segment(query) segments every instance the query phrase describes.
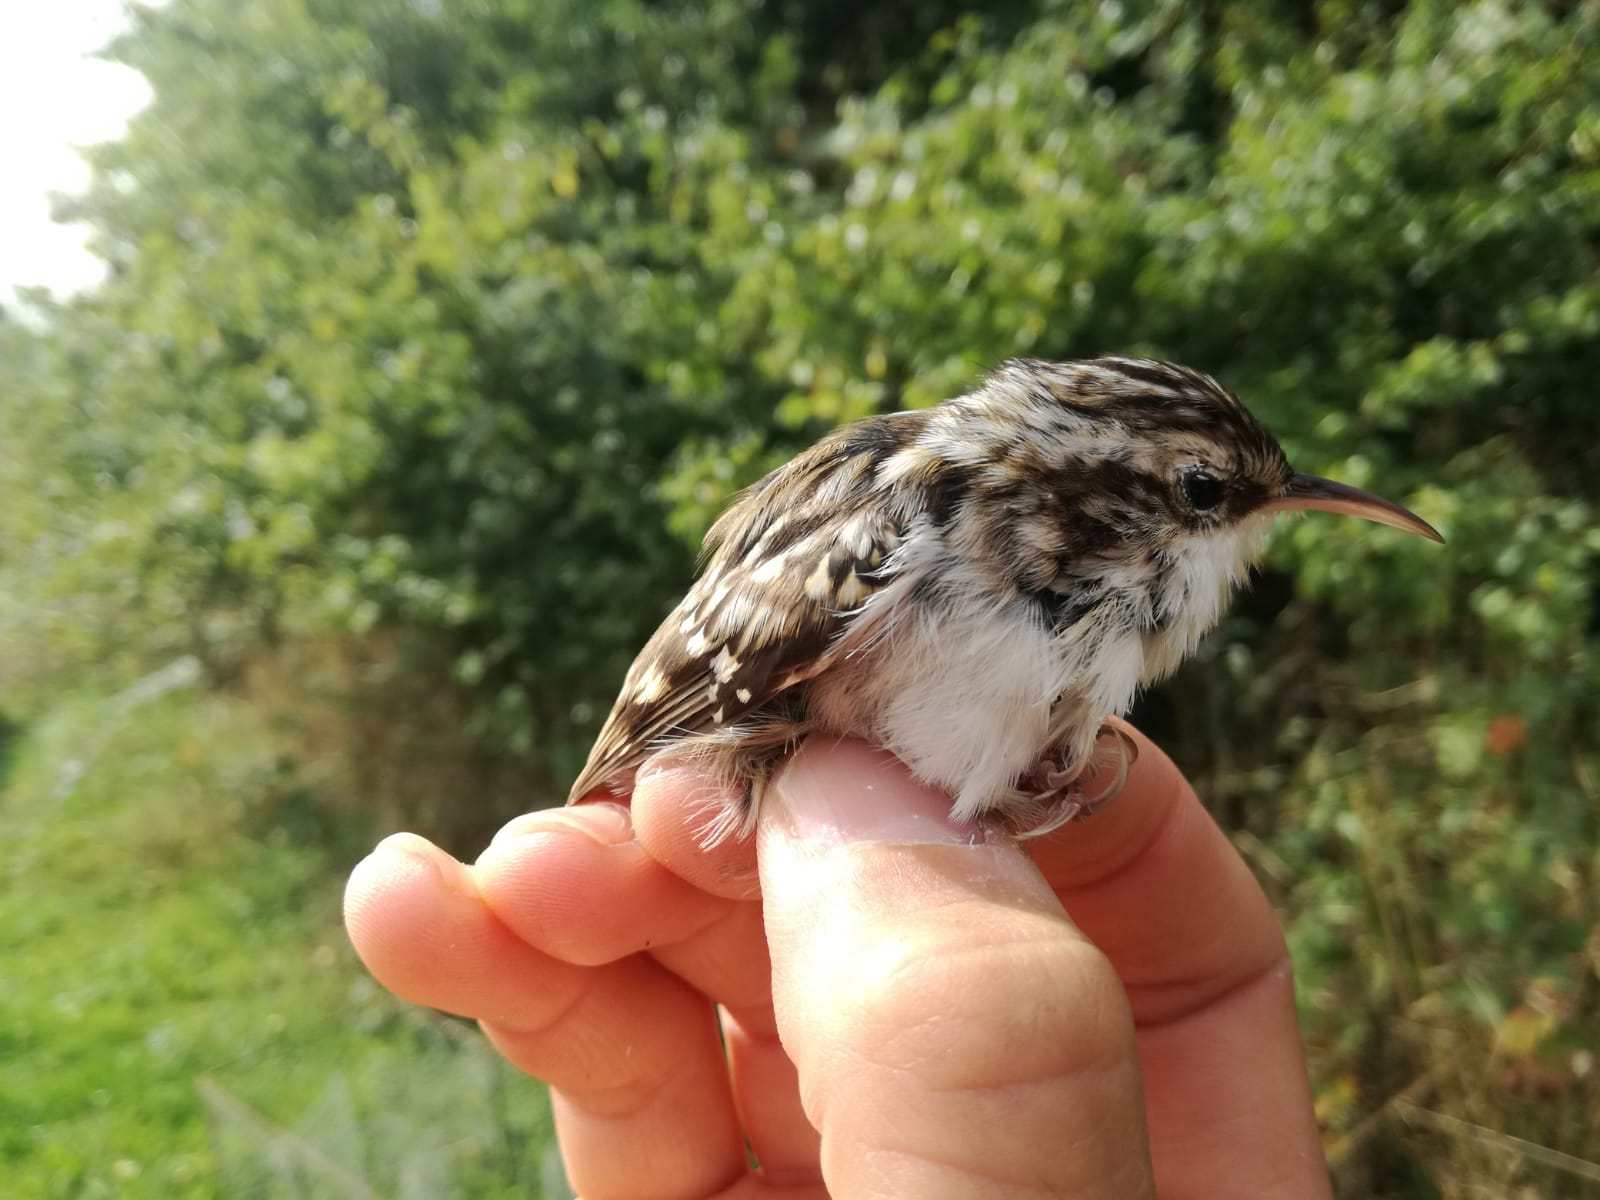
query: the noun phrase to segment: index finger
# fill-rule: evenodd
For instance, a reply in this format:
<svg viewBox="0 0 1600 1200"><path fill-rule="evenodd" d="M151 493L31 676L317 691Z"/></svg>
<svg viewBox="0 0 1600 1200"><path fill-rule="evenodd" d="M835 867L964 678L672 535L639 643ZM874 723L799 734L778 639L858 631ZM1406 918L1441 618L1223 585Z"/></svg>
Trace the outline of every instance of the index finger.
<svg viewBox="0 0 1600 1200"><path fill-rule="evenodd" d="M1081 930L1109 957L1123 982L1135 1017L1159 1194L1165 1198L1220 1195L1317 1197L1331 1195L1300 1044L1288 955L1279 922L1253 876L1169 757L1130 727L1139 752L1122 795L1102 812L1029 845L1035 861Z"/></svg>

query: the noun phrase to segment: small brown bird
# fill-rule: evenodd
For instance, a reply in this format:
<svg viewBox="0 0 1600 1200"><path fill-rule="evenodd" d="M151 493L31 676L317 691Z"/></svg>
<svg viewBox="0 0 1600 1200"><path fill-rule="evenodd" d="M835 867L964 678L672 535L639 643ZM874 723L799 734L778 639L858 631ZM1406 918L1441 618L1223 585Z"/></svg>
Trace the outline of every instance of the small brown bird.
<svg viewBox="0 0 1600 1200"><path fill-rule="evenodd" d="M1220 617L1228 594L1260 552L1275 513L1309 509L1352 514L1443 541L1430 525L1402 507L1359 489L1293 471L1275 439L1230 392L1201 372L1154 360L1109 357L1077 362L1014 360L1001 365L977 390L931 409L874 416L836 431L744 492L710 529L704 573L637 658L568 802L629 790L639 764L659 750L698 756L737 786L738 804L707 821L706 842L752 830L763 784L786 754L812 732L859 738L891 750L921 779L954 795L954 818L992 822L1029 836L1052 830L1116 794L1131 753L1105 722L1126 712L1139 688L1171 673Z"/></svg>

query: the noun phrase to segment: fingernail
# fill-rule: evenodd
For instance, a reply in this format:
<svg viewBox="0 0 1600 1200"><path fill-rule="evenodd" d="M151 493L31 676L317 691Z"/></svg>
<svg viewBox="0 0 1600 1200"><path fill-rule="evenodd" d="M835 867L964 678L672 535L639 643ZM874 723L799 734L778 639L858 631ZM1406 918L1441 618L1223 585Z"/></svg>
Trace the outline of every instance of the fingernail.
<svg viewBox="0 0 1600 1200"><path fill-rule="evenodd" d="M597 801L566 808L535 811L515 818L500 829L492 840L492 844L527 836L558 834L575 834L602 846L620 845L632 841L634 834L630 810L626 806L612 802Z"/></svg>
<svg viewBox="0 0 1600 1200"><path fill-rule="evenodd" d="M424 838L412 833L397 833L384 838L373 853L396 853L427 869L446 890L460 895L477 898L476 886L467 868Z"/></svg>
<svg viewBox="0 0 1600 1200"><path fill-rule="evenodd" d="M978 845L985 840L983 829L974 823L951 820L951 798L912 779L904 766L891 756L858 743L809 743L802 748L775 778L772 791L795 838L820 842L857 843Z"/></svg>

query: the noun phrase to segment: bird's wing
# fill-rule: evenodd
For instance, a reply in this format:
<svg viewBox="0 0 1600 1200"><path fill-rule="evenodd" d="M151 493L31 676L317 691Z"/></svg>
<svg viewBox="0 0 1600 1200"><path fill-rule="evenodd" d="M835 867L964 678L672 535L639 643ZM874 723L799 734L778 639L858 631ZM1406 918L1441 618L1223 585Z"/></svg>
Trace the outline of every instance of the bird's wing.
<svg viewBox="0 0 1600 1200"><path fill-rule="evenodd" d="M617 701L568 799L572 803L602 787L626 787L633 772L653 752L680 738L728 728L864 644L881 622L885 606L867 604L897 573L894 552L904 535L903 523L869 492L874 462L871 455L829 456L827 442L754 487L714 527L707 543L714 549L705 573L655 633L632 665ZM854 509L838 501L860 500Z"/></svg>

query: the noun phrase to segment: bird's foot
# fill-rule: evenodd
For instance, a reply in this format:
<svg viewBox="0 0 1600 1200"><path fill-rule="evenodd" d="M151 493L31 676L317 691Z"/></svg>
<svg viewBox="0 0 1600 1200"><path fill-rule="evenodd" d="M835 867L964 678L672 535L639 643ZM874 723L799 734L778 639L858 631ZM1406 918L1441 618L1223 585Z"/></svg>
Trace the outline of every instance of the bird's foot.
<svg viewBox="0 0 1600 1200"><path fill-rule="evenodd" d="M1113 801L1126 784L1131 766L1138 759L1137 745L1123 728L1105 723L1098 732L1094 750L1087 764L1070 763L1058 752L1046 756L1019 783L1019 789L1028 795L1025 820L1011 822L1013 835L1020 840L1042 837L1072 822L1092 815Z"/></svg>

